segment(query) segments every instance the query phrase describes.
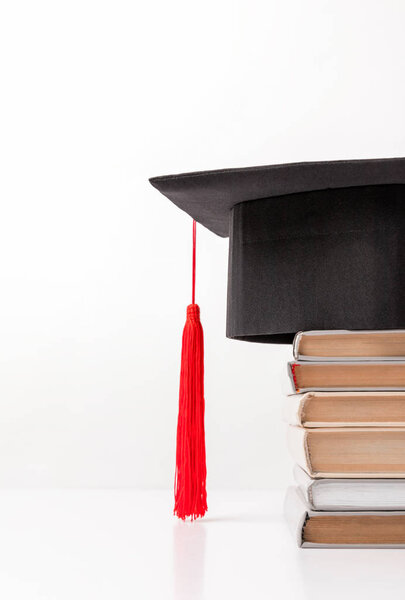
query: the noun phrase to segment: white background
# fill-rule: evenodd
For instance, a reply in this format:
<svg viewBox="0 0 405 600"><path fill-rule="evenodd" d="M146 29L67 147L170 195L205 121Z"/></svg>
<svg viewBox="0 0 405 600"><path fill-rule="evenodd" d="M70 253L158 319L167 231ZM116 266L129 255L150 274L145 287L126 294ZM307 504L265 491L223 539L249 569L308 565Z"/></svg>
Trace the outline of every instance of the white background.
<svg viewBox="0 0 405 600"><path fill-rule="evenodd" d="M404 2L389 0L280 1L188 0L30 2L3 0L0 15L1 96L0 125L1 204L0 233L0 487L80 487L170 488L173 481L180 343L186 308L190 298L191 220L148 184L150 176L186 171L310 160L405 156ZM282 397L279 374L290 355L290 348L250 344L225 339L227 241L199 228L197 290L206 337L206 414L208 481L209 488L282 488L290 478L291 465L280 420Z"/></svg>
<svg viewBox="0 0 405 600"><path fill-rule="evenodd" d="M182 523L171 516L181 334L190 297L191 220L148 184L148 177L185 171L311 160L405 156L404 2L400 0L137 0L3 0L0 5L0 489L0 596L10 600L91 600L135 598L141 600L306 599L403 598L403 551L299 551L282 521L283 489L292 477L281 416L283 397L280 382L291 348L230 341L225 338L227 241L198 228L197 300L201 306L206 348L206 416L209 513L197 523ZM121 488L103 490L66 488Z"/></svg>

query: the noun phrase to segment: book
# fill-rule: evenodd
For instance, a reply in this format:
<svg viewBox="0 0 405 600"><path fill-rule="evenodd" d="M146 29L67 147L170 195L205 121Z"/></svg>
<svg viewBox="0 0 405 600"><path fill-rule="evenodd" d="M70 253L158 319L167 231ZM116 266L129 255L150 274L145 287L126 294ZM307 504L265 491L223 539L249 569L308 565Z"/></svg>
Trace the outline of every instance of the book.
<svg viewBox="0 0 405 600"><path fill-rule="evenodd" d="M288 362L288 372L294 392L315 391L343 391L348 390L352 391L405 390L405 361L359 362L300 362Z"/></svg>
<svg viewBox="0 0 405 600"><path fill-rule="evenodd" d="M346 511L401 510L405 511L405 479L347 479L331 478L317 479L311 478L299 465L294 466L294 479L307 504L311 509L321 511Z"/></svg>
<svg viewBox="0 0 405 600"><path fill-rule="evenodd" d="M300 425L308 428L319 427L350 427L354 426L381 427L393 426L398 427L405 427L405 392L320 392L316 391L289 395L283 404L283 417L286 422L292 425Z"/></svg>
<svg viewBox="0 0 405 600"><path fill-rule="evenodd" d="M293 355L296 360L309 361L318 361L383 360L405 360L405 330L367 331L326 330L324 331L314 331L298 332L294 338L293 347Z"/></svg>
<svg viewBox="0 0 405 600"><path fill-rule="evenodd" d="M314 511L308 505L299 488L295 487L290 487L287 492L284 504L284 513L290 529L299 547L307 548L316 547L331 548L358 547L400 548L405 547L405 511Z"/></svg>
<svg viewBox="0 0 405 600"><path fill-rule="evenodd" d="M351 427L347 428L306 428L289 425L287 439L290 452L296 463L300 466L312 477L353 478L396 478L405 477L405 428L374 427L370 428Z"/></svg>

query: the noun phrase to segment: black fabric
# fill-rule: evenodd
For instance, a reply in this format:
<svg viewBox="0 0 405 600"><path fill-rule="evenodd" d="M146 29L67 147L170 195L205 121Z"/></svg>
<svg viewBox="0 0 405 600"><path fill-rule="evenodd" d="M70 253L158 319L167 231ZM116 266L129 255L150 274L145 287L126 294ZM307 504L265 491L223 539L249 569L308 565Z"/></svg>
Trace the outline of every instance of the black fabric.
<svg viewBox="0 0 405 600"><path fill-rule="evenodd" d="M290 343L297 331L317 329L405 329L405 185L377 185L301 193L241 203L234 206L231 216L229 261L227 337L250 341L274 343Z"/></svg>
<svg viewBox="0 0 405 600"><path fill-rule="evenodd" d="M151 184L174 203L200 223L218 235L225 237L229 236L229 213L234 205L243 202L283 195L332 188L341 188L357 186L393 184L405 184L405 158L400 158L388 159L334 161L299 163L199 172L150 178Z"/></svg>
<svg viewBox="0 0 405 600"><path fill-rule="evenodd" d="M191 173L153 178L151 184L205 227L222 236L230 235L227 326L227 337L249 341L273 343L290 343L298 330L325 329L405 329L405 158L372 160L302 163Z"/></svg>

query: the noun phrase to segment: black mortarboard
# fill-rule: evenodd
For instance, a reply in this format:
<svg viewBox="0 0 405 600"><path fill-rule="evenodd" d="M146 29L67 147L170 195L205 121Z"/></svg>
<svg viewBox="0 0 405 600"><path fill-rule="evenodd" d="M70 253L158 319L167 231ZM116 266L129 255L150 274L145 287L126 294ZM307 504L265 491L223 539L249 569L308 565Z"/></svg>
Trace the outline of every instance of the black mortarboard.
<svg viewBox="0 0 405 600"><path fill-rule="evenodd" d="M356 160L301 163L197 172L151 178L151 184L194 219L218 235L230 238L229 249L227 336L235 339L273 343L290 343L298 330L337 329L405 329L405 158L390 159Z"/></svg>

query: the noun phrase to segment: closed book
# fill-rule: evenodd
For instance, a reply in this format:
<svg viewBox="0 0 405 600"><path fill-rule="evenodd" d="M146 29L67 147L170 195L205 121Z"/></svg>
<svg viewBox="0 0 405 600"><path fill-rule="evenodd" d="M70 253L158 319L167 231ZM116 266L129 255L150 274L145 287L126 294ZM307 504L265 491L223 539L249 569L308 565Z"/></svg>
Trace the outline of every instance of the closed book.
<svg viewBox="0 0 405 600"><path fill-rule="evenodd" d="M319 392L315 391L298 394L290 394L283 403L283 416L285 421L293 425L301 425L308 428L317 427L349 427L354 426L363 427L384 427L388 426L405 427L405 392L398 391L394 392L372 392L368 391L356 392Z"/></svg>
<svg viewBox="0 0 405 600"><path fill-rule="evenodd" d="M352 427L344 428L307 428L289 425L287 436L289 449L294 461L306 471L311 477L350 478L398 478L405 477L405 428L383 428L379 427L369 428Z"/></svg>
<svg viewBox="0 0 405 600"><path fill-rule="evenodd" d="M284 513L289 527L298 546L305 548L405 548L405 511L314 511L307 503L299 487L290 487L287 491L284 506Z"/></svg>
<svg viewBox="0 0 405 600"><path fill-rule="evenodd" d="M344 511L401 510L405 511L405 479L347 479L329 478L317 479L311 478L300 466L294 465L294 480L302 493L307 504L312 510L325 511Z"/></svg>
<svg viewBox="0 0 405 600"><path fill-rule="evenodd" d="M384 360L405 360L405 330L395 330L377 331L373 330L365 331L326 330L324 331L312 331L298 332L294 338L293 347L294 359L304 361L317 361Z"/></svg>
<svg viewBox="0 0 405 600"><path fill-rule="evenodd" d="M380 390L395 391L405 391L405 361L353 362L306 362L298 361L288 363L288 372L294 392L315 391L376 391Z"/></svg>

